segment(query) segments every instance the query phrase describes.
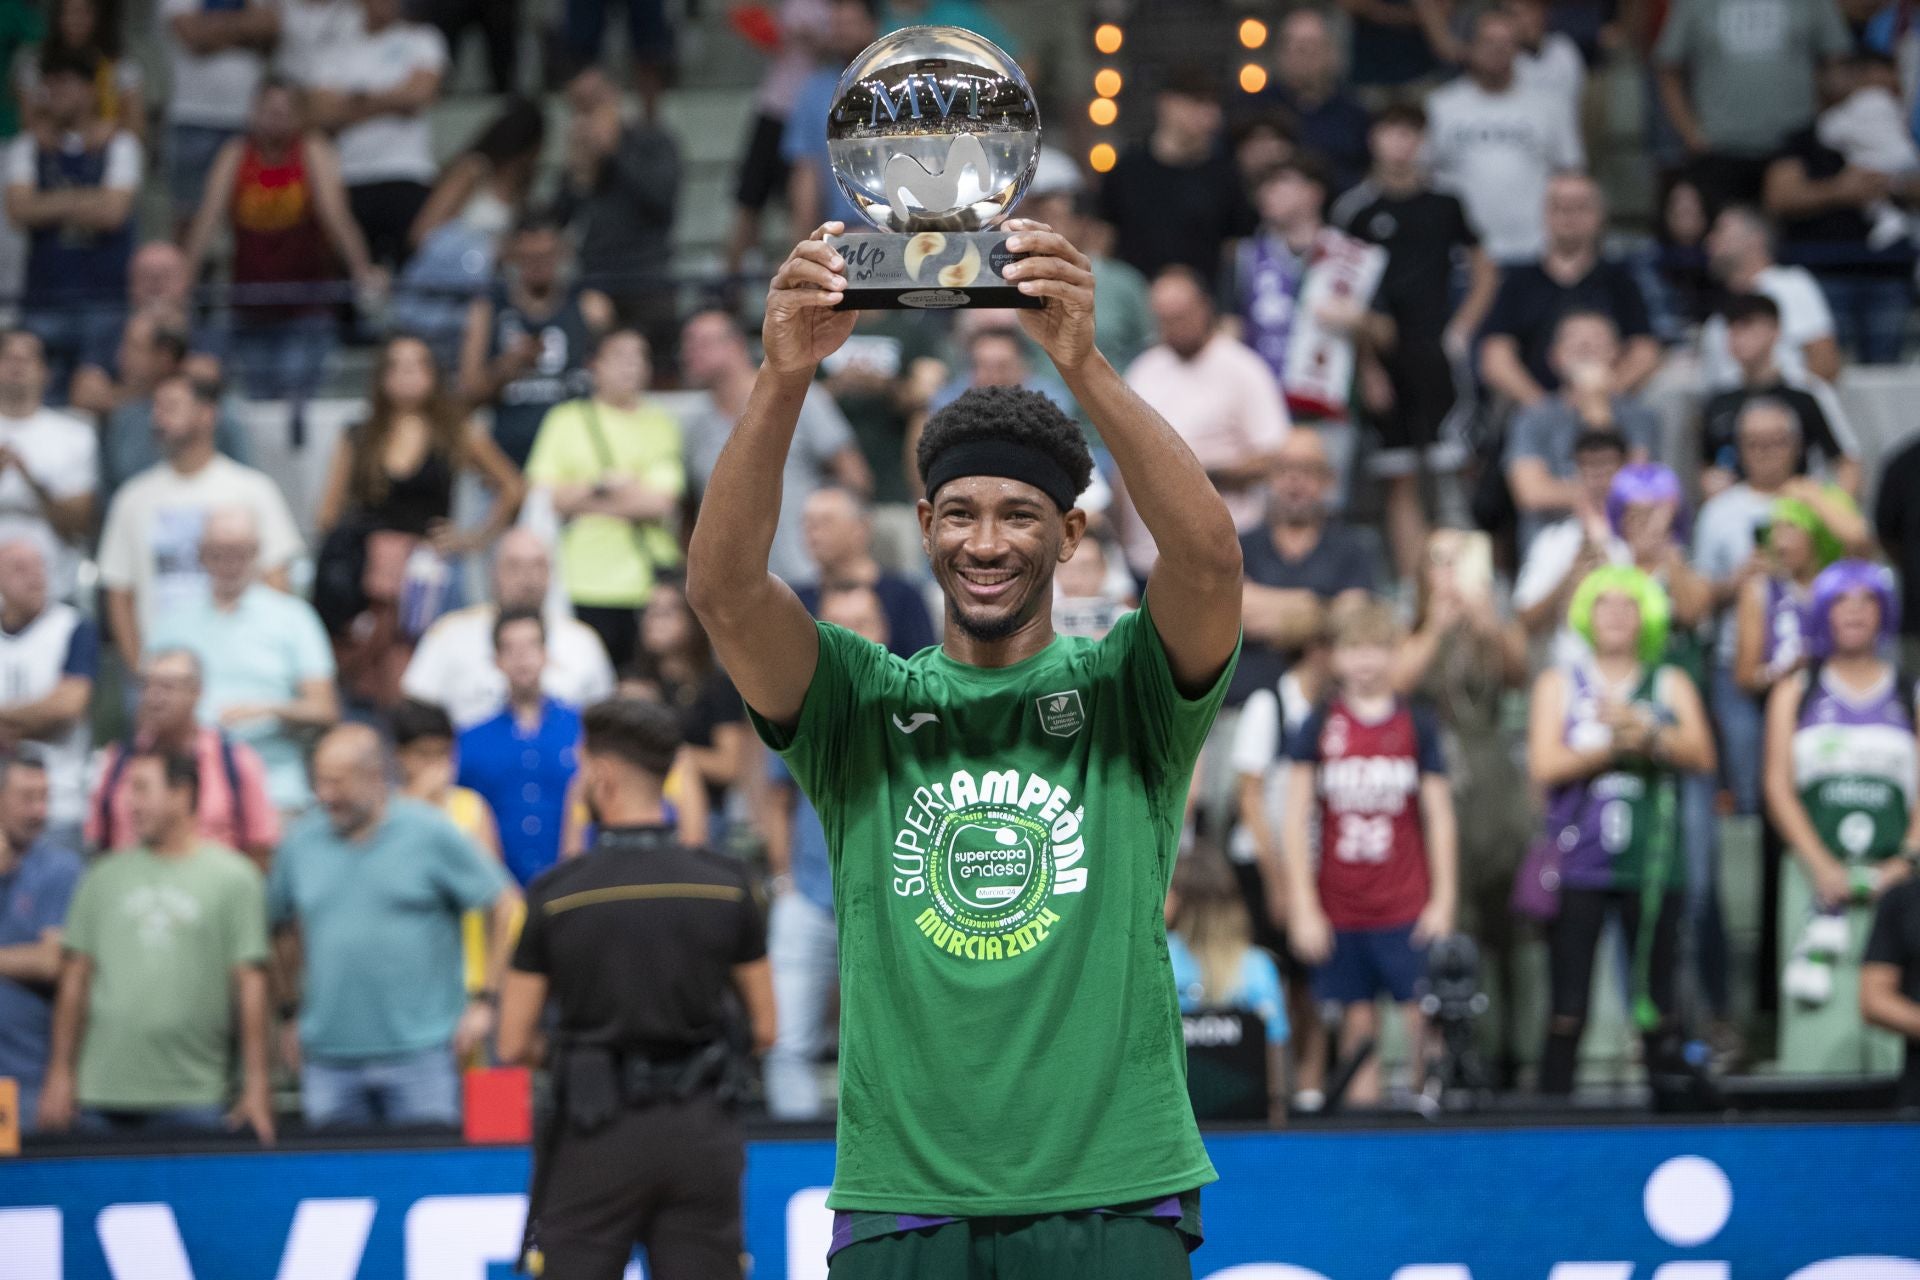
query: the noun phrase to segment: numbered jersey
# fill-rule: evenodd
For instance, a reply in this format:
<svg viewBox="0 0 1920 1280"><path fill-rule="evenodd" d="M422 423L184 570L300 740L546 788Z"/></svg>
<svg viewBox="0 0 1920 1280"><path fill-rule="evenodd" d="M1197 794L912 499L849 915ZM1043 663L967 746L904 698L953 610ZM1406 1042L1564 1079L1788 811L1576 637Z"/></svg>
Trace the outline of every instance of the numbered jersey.
<svg viewBox="0 0 1920 1280"><path fill-rule="evenodd" d="M1315 768L1320 820L1319 890L1323 908L1336 930L1397 928L1415 921L1431 894L1419 792L1423 774L1445 774L1438 724L1428 709L1396 701L1385 718L1371 722L1358 717L1339 697L1315 712L1287 744L1290 759Z"/></svg>
<svg viewBox="0 0 1920 1280"><path fill-rule="evenodd" d="M1677 842L1677 779L1673 771L1645 765L1621 767L1553 790L1548 799L1547 829L1560 843L1562 883L1577 889L1641 889L1653 863L1659 862L1661 879L1670 887L1684 887L1684 858ZM1569 686L1564 742L1578 750L1590 750L1609 744L1613 732L1601 716L1602 692L1590 667L1581 664L1568 668ZM1672 718L1658 694L1665 667L1649 669L1629 697L1633 705L1648 708L1658 719Z"/></svg>
<svg viewBox="0 0 1920 1280"><path fill-rule="evenodd" d="M1801 700L1792 746L1794 776L1800 798L1822 841L1832 853L1851 863L1872 863L1899 853L1904 845L1920 761L1916 746L1914 690L1892 672L1864 696L1851 694L1828 671L1816 667L1808 675L1812 683Z"/></svg>

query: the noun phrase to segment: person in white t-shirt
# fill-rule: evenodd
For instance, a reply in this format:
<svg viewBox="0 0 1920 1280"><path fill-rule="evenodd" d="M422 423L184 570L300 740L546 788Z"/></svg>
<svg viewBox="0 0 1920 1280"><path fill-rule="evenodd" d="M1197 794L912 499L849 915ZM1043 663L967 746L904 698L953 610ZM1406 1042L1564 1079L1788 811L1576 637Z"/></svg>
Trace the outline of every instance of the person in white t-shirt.
<svg viewBox="0 0 1920 1280"><path fill-rule="evenodd" d="M205 181L219 147L244 127L255 92L280 29L278 5L271 0L159 0L170 72L166 114L167 187L176 227L182 227L198 207Z"/></svg>
<svg viewBox="0 0 1920 1280"><path fill-rule="evenodd" d="M80 849L80 829L86 810L85 778L90 739L88 705L97 669L99 636L96 625L72 606L50 599L46 560L32 539L0 540L0 744L10 756L24 743L48 768L49 819L65 847Z"/></svg>
<svg viewBox="0 0 1920 1280"><path fill-rule="evenodd" d="M41 340L28 330L0 332L0 542L24 537L35 541L45 558L55 599L69 599L75 593L80 544L92 529L98 477L96 436L92 427L67 413L45 407L42 399L47 377Z"/></svg>
<svg viewBox="0 0 1920 1280"><path fill-rule="evenodd" d="M1514 66L1515 80L1521 88L1545 93L1563 102L1571 117L1578 120L1587 74L1585 61L1576 42L1567 33L1548 30L1550 11L1549 0L1510 0L1504 7L1515 23L1519 49Z"/></svg>
<svg viewBox="0 0 1920 1280"><path fill-rule="evenodd" d="M360 225L377 264L398 267L408 254L408 232L429 195L437 173L427 112L439 96L449 58L445 39L436 28L403 20L401 0L364 0L362 29L331 46L322 65L312 70L307 108L313 125L335 136L354 220Z"/></svg>
<svg viewBox="0 0 1920 1280"><path fill-rule="evenodd" d="M97 557L114 647L130 671L139 670L143 641L161 615L205 598L209 584L199 545L208 514L222 508L246 509L257 527L261 580L280 591L288 590L291 564L305 548L283 494L268 476L217 453L214 442L219 402L219 387L178 374L159 383L153 395L153 420L164 459L136 476L117 492L109 507Z"/></svg>
<svg viewBox="0 0 1920 1280"><path fill-rule="evenodd" d="M1771 223L1753 207L1734 205L1719 212L1706 239L1709 269L1730 296L1758 293L1772 299L1779 309L1780 333L1775 352L1775 367L1788 385L1807 386L1807 374L1831 384L1837 379L1844 361L1835 334L1834 316L1816 278L1804 267L1779 265L1774 259ZM1700 332L1701 376L1706 391L1729 390L1742 384L1741 368L1729 349L1725 317L1717 313L1709 317Z"/></svg>
<svg viewBox="0 0 1920 1280"><path fill-rule="evenodd" d="M318 83L324 69L345 43L360 36L363 31L363 15L360 0L280 0L280 37L275 50L273 72L281 79L305 89Z"/></svg>

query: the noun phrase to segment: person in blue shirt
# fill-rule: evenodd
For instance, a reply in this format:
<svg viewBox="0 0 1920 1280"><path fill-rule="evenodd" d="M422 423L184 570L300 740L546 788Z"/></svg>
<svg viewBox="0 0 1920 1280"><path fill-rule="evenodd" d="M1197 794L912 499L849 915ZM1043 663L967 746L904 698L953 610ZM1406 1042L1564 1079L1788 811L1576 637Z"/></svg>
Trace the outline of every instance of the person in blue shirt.
<svg viewBox="0 0 1920 1280"><path fill-rule="evenodd" d="M44 762L34 755L0 757L0 1077L12 1077L19 1085L18 1112L23 1130L32 1130L50 1047L52 997L62 958L61 933L69 904L84 866L76 852L46 837L50 783Z"/></svg>
<svg viewBox="0 0 1920 1280"><path fill-rule="evenodd" d="M826 125L840 74L847 64L877 37L877 24L866 0L832 0L819 67L801 85L787 119L780 154L789 167L788 202L796 237L805 237L824 221L839 220L851 231L869 227L834 179L828 160Z"/></svg>
<svg viewBox="0 0 1920 1280"><path fill-rule="evenodd" d="M1252 944L1251 918L1230 867L1216 850L1202 846L1183 857L1175 873L1167 904L1168 950L1182 1013L1227 1009L1253 1013L1264 1019L1269 1053L1268 1080L1273 1111L1277 1118L1286 1112L1286 1048L1290 1033L1281 979L1274 956Z"/></svg>
<svg viewBox="0 0 1920 1280"><path fill-rule="evenodd" d="M509 871L522 886L559 860L569 787L575 774L582 723L579 711L544 694L541 680L547 661L545 623L537 609L502 610L493 627L495 659L508 684L507 706L498 714L460 734L458 785L476 791L491 807L497 822L502 855Z"/></svg>

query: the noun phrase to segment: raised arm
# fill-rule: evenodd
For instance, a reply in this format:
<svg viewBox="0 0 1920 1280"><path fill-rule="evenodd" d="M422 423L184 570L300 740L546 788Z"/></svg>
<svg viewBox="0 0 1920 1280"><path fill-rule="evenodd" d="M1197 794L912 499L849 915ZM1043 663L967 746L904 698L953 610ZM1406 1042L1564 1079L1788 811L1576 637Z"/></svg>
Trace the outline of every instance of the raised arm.
<svg viewBox="0 0 1920 1280"><path fill-rule="evenodd" d="M856 314L829 309L843 298L845 262L824 238L845 228L829 221L798 245L777 273L770 287L762 333L765 358L746 408L714 467L688 548L687 597L745 702L768 721L790 726L796 722L818 660L818 635L811 617L790 588L767 568L782 497L782 473L804 399L819 361L839 348L851 333Z"/></svg>

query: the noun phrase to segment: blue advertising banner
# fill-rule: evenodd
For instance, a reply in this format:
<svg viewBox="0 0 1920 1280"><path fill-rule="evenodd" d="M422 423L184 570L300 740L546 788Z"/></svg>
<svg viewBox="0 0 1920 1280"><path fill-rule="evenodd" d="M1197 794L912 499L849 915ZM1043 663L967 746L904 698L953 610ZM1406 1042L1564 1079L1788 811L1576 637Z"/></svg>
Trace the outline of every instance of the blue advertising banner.
<svg viewBox="0 0 1920 1280"><path fill-rule="evenodd" d="M1222 1179L1203 1195L1206 1244L1193 1261L1204 1280L1920 1280L1920 1125L1739 1125L1213 1134L1207 1142ZM0 1160L0 1280L507 1280L524 1212L525 1150L474 1149ZM747 1177L747 1232L756 1280L823 1280L829 1218L823 1203L833 1158L826 1141L753 1143Z"/></svg>

